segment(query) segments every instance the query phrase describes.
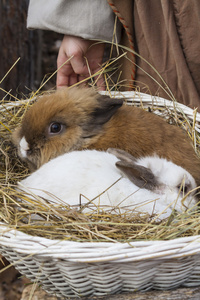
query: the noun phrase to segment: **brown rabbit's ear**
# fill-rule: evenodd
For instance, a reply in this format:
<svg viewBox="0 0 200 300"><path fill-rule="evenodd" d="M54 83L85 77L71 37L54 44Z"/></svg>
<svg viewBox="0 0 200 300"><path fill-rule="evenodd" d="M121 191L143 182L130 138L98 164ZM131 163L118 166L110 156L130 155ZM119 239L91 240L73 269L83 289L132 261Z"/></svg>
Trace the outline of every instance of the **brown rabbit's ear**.
<svg viewBox="0 0 200 300"><path fill-rule="evenodd" d="M159 185L159 183L154 175L151 170L142 166L132 163L125 161L118 161L117 163L116 161L116 166L128 177L130 181L140 188L144 188L150 190L155 190Z"/></svg>
<svg viewBox="0 0 200 300"><path fill-rule="evenodd" d="M92 114L93 120L94 120L96 125L102 125L108 121L110 120L110 119L115 113L122 105L123 103L123 99L115 98L110 98L109 96L103 95L99 95L97 99L99 103L99 106L94 110Z"/></svg>

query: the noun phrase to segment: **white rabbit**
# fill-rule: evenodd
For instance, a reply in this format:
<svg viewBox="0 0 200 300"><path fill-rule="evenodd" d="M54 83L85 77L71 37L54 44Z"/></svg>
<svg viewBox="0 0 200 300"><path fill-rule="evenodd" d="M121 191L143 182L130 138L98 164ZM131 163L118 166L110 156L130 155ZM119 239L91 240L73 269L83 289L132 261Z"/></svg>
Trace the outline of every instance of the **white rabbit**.
<svg viewBox="0 0 200 300"><path fill-rule="evenodd" d="M75 151L58 156L42 166L28 177L20 182L19 186L26 192L31 192L48 200L56 204L67 203L70 207L83 208L83 212L91 212L97 208L110 211L114 213L122 212L135 211L152 214L159 214L163 212L161 219L169 216L174 208L180 212L196 204L196 200L192 192L186 198L183 206L181 202L184 195L184 187L181 191L181 186L185 187L185 193L195 188L196 184L194 178L184 169L165 159L154 156L136 159L124 151L115 149L108 149L111 153L92 150Z"/></svg>

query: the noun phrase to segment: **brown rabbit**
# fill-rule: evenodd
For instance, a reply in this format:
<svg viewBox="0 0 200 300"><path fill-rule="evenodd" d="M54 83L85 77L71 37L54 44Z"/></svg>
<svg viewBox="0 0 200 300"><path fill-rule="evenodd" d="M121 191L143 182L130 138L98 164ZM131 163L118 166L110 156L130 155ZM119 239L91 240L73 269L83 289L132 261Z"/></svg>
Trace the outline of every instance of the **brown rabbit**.
<svg viewBox="0 0 200 300"><path fill-rule="evenodd" d="M27 162L32 170L36 169L51 159L64 153L75 150L90 149L105 150L109 148L117 148L125 150L137 158L144 156L156 154L161 157L165 158L184 168L192 174L196 181L197 185L200 185L200 161L195 152L189 138L185 132L176 126L170 125L160 117L152 113L147 112L142 109L124 104L122 99L113 99L107 96L103 96L99 94L92 89L86 88L77 88L66 88L51 94L42 96L28 111L23 118L21 126L13 133L13 142L17 146L20 157Z"/></svg>

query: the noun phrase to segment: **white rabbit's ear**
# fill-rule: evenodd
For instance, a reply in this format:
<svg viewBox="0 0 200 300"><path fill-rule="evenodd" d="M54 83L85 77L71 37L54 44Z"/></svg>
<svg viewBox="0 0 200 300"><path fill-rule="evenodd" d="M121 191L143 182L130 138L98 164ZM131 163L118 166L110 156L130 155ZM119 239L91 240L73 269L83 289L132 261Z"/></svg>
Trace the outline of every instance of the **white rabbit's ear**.
<svg viewBox="0 0 200 300"><path fill-rule="evenodd" d="M108 96L104 95L100 95L97 99L99 104L98 107L96 107L92 114L92 118L94 121L96 125L102 125L110 120L110 119L120 107L121 107L123 103L123 99L117 98L111 98Z"/></svg>
<svg viewBox="0 0 200 300"><path fill-rule="evenodd" d="M116 161L116 165L121 171L121 172L127 176L131 182L132 182L137 186L141 188L143 188L154 191L154 190L158 189L160 185L157 179L154 175L151 170L145 167L132 163L125 161L118 161L117 163Z"/></svg>
<svg viewBox="0 0 200 300"><path fill-rule="evenodd" d="M121 149L113 148L109 148L108 147L107 152L114 155L119 159L123 161L126 161L131 163L132 162L136 162L137 160L136 158L129 153Z"/></svg>

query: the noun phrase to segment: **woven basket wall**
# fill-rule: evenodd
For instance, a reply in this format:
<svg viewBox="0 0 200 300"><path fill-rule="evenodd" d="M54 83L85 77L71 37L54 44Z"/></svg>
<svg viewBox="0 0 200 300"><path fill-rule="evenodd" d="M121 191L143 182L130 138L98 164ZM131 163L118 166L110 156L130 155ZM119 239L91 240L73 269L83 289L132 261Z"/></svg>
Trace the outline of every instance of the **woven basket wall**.
<svg viewBox="0 0 200 300"><path fill-rule="evenodd" d="M129 292L133 292L137 290L145 290L156 289L161 290L170 289L182 286L187 287L194 287L200 285L200 236L196 236L180 238L168 241L140 241L127 243L113 242L79 242L54 240L28 235L17 230L10 229L8 225L0 224L0 252L4 256L23 274L30 279L39 283L48 292L61 297L94 296L99 296L109 294ZM192 121L194 117L193 110L183 105L179 105L167 100L140 93L128 92L122 93L112 93L114 97L124 97L127 104L142 105L151 109L153 106L160 109L154 111L165 118L165 112L170 110L173 115L174 111L183 113ZM196 114L196 130L199 131L200 114ZM14 104L8 104L7 109L11 108Z"/></svg>

